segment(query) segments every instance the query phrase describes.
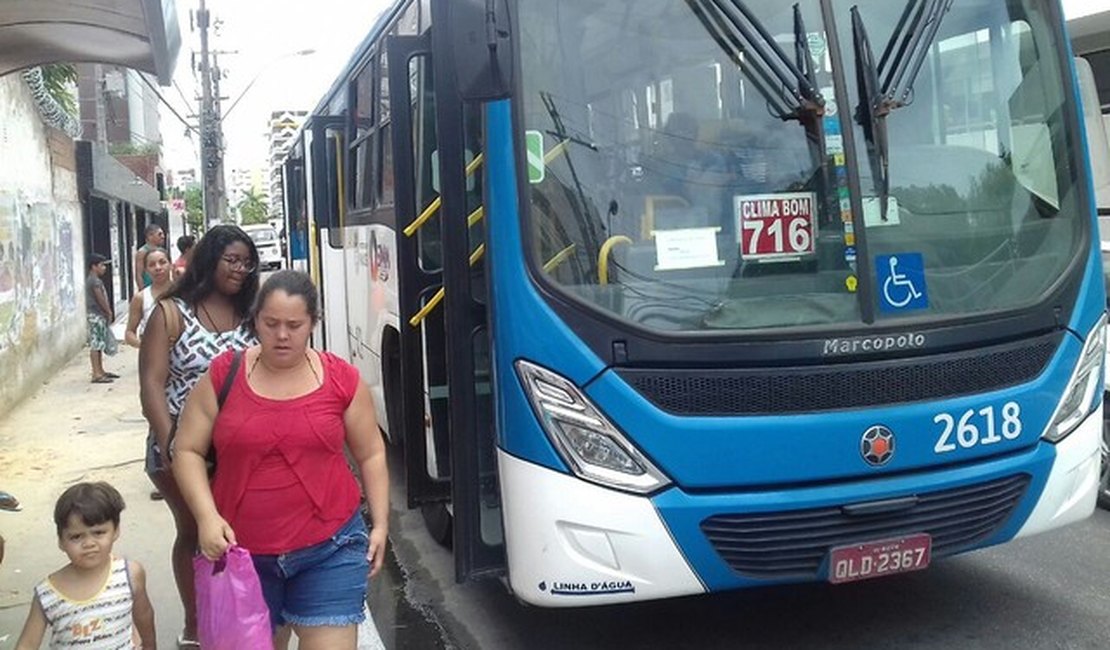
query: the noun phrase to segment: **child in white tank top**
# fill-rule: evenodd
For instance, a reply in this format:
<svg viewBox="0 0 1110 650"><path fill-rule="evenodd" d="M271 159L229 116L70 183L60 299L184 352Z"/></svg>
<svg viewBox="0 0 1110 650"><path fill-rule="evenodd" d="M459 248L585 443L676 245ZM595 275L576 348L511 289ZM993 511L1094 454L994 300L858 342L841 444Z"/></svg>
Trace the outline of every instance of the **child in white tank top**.
<svg viewBox="0 0 1110 650"><path fill-rule="evenodd" d="M29 614L16 646L17 650L38 649L46 632L50 631L50 649L87 648L119 650L156 646L153 610L146 590L144 569L139 563L114 557L111 550L119 535L119 522L124 503L118 491L106 482L76 484L63 493L55 506L55 519L60 546L70 560L69 564L49 576L36 586Z"/></svg>

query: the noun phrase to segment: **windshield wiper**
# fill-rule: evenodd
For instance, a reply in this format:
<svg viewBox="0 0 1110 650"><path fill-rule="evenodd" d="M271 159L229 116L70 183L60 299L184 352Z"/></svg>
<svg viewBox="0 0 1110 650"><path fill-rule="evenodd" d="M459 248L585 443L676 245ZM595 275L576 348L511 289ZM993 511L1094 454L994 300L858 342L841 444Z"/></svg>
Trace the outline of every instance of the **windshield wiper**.
<svg viewBox="0 0 1110 650"><path fill-rule="evenodd" d="M885 118L893 111L911 104L913 100L913 85L939 28L941 20L951 7L953 0L909 0L877 65L858 6L851 7L854 50L860 103L857 109L856 118L864 133L874 185L878 193L881 221L887 221L889 187L889 140Z"/></svg>
<svg viewBox="0 0 1110 650"><path fill-rule="evenodd" d="M817 86L815 66L808 49L808 36L799 5L794 4L794 61L789 57L766 28L741 0L687 0L688 4L710 34L767 101L770 111L782 121L795 120L804 126L811 157L817 167L822 191L828 196L828 165L824 133L825 100Z"/></svg>
<svg viewBox="0 0 1110 650"><path fill-rule="evenodd" d="M773 113L782 120L801 120L813 115L823 115L825 102L811 75L806 74L801 63L793 62L768 31L741 0L686 0L691 8L723 50L728 53L738 67L749 72L749 78L768 102ZM805 47L805 33L801 37L801 47ZM796 20L800 19L800 14L795 6Z"/></svg>
<svg viewBox="0 0 1110 650"><path fill-rule="evenodd" d="M801 120L806 131L807 141L812 160L817 161L819 195L832 204L834 192L829 191L832 186L828 173L829 168L824 128L824 120L823 99L818 91L817 98L821 103L819 108L810 112L809 119ZM809 87L816 89L816 68L808 47L808 36L799 3L793 6L794 18L795 58L798 67L804 76ZM826 220L831 220L838 210L831 209L825 211Z"/></svg>

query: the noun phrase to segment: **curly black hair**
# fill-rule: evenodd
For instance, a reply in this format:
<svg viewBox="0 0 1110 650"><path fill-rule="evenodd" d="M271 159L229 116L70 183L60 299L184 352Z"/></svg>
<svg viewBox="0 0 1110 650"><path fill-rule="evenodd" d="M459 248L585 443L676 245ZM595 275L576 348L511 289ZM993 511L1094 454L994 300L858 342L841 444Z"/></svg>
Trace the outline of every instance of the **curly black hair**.
<svg viewBox="0 0 1110 650"><path fill-rule="evenodd" d="M196 305L217 290L215 276L220 261L227 247L236 242L241 242L248 248L251 262L254 272L248 274L239 292L232 299L237 316L241 319L247 319L259 288L259 277L257 271L259 264L259 255L253 240L239 227L232 225L218 225L209 229L194 247L192 261L187 265L185 273L164 298L179 298L190 305Z"/></svg>

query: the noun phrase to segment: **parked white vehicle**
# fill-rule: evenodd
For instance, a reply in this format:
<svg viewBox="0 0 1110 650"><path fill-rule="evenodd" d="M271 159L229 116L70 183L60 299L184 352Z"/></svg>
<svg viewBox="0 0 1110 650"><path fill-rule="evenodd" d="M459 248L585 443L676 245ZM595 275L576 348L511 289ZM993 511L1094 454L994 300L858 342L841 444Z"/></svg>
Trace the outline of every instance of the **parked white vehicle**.
<svg viewBox="0 0 1110 650"><path fill-rule="evenodd" d="M280 238L276 230L268 224L242 226L243 229L254 242L258 250L260 261L260 266L266 269L281 269L283 260Z"/></svg>

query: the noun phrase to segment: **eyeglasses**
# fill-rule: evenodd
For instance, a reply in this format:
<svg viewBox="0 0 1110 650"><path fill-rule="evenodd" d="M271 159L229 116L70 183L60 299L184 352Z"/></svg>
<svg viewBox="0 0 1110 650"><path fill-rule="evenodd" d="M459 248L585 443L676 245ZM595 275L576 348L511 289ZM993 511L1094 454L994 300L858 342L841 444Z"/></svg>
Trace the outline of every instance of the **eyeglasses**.
<svg viewBox="0 0 1110 650"><path fill-rule="evenodd" d="M242 271L247 273L251 273L255 270L255 266L251 260L235 257L224 256L220 259L225 263L233 270L238 271Z"/></svg>

